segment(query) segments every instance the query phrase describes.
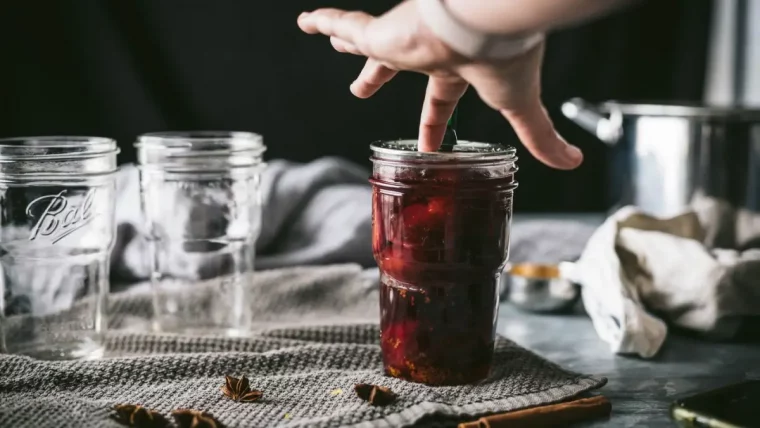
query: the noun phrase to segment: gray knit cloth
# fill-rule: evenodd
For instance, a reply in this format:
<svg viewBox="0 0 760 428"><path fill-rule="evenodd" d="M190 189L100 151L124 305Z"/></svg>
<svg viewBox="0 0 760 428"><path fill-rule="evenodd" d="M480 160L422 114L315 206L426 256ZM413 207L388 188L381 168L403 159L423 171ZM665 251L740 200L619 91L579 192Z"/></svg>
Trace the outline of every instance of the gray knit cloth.
<svg viewBox="0 0 760 428"><path fill-rule="evenodd" d="M252 315L258 328L249 338L187 337L129 332L142 327L151 315L150 295L137 290L111 298L114 330L107 341L107 358L96 361L42 362L19 356L0 355L0 427L69 427L119 427L110 417L112 406L118 403L140 404L168 415L173 408L193 408L209 412L228 427L356 427L447 426L485 414L560 401L603 385L605 380L569 372L502 338L498 339L493 376L479 385L448 387L429 387L383 376L378 342L376 278L356 265L298 268L259 272L251 285ZM252 387L264 392L262 401L239 404L224 397L220 391L225 374L250 377ZM357 382L388 386L399 395L398 401L387 407L374 407L358 398L352 389ZM212 283L198 285L212 293Z"/></svg>

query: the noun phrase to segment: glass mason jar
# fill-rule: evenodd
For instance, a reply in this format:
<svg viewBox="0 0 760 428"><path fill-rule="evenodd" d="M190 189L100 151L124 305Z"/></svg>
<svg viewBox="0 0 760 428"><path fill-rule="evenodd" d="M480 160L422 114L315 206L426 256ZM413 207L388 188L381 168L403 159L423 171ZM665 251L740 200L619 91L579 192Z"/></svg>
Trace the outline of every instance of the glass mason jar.
<svg viewBox="0 0 760 428"><path fill-rule="evenodd" d="M0 286L0 352L23 354L42 359L69 359L98 357L102 355L104 334L107 327L106 302L109 286L109 256L114 240L115 175L119 150L114 140L93 137L51 136L0 139L0 265L3 271Z"/></svg>
<svg viewBox="0 0 760 428"><path fill-rule="evenodd" d="M380 270L381 343L385 372L392 376L431 385L448 385L472 383L487 378L491 369L499 302L499 277L508 258L513 193L515 188L516 157L514 148L493 144L459 141L451 153L425 153L416 151L417 140L407 140L371 144L373 168L373 251Z"/></svg>
<svg viewBox="0 0 760 428"><path fill-rule="evenodd" d="M255 245L261 226L260 174L263 167L262 156L265 149L261 136L244 132L168 132L141 135L136 144L140 166L142 206L148 232L151 272L154 294L154 329L167 332L208 333L236 336L245 334L250 324L249 304L246 290L254 270Z"/></svg>

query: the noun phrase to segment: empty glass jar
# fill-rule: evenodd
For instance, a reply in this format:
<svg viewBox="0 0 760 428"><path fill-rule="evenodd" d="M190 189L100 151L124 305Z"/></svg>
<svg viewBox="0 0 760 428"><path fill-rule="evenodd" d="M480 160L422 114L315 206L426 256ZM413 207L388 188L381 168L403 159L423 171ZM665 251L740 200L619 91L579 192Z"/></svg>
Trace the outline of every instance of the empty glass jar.
<svg viewBox="0 0 760 428"><path fill-rule="evenodd" d="M141 135L136 145L140 166L143 213L147 224L155 308L155 328L160 331L222 334L236 336L245 334L249 327L250 319L247 289L254 269L255 245L261 226L261 198L259 186L265 148L260 135L243 132L168 132Z"/></svg>
<svg viewBox="0 0 760 428"><path fill-rule="evenodd" d="M107 325L106 302L109 285L109 256L114 240L114 220L116 156L119 150L112 139L90 137L53 136L0 139L0 263L2 267L2 281L0 285L0 352L24 354L41 359L64 359L98 357L102 355L104 334Z"/></svg>

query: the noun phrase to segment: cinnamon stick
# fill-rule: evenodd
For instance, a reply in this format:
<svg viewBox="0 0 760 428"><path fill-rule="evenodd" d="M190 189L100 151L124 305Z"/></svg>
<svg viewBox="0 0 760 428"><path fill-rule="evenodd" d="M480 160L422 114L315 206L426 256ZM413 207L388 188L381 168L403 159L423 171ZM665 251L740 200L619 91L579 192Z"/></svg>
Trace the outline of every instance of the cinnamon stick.
<svg viewBox="0 0 760 428"><path fill-rule="evenodd" d="M594 396L594 397L565 402L544 406L531 408L484 417L476 421L460 424L458 428L516 428L529 427L534 428L564 426L572 423L609 416L611 412L611 403L603 396Z"/></svg>

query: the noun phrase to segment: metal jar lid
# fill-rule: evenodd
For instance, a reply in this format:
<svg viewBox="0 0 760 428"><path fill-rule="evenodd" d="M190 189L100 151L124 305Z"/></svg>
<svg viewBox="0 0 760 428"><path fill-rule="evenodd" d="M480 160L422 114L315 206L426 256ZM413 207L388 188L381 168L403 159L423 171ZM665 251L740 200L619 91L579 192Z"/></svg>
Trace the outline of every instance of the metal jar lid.
<svg viewBox="0 0 760 428"><path fill-rule="evenodd" d="M453 162L472 161L476 162L491 161L516 161L516 151L514 147L500 144L465 141L459 140L451 152L421 152L417 150L417 140L394 140L374 142L369 146L377 159L403 161L410 161L424 163Z"/></svg>

